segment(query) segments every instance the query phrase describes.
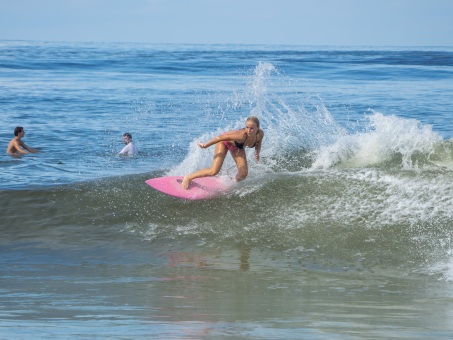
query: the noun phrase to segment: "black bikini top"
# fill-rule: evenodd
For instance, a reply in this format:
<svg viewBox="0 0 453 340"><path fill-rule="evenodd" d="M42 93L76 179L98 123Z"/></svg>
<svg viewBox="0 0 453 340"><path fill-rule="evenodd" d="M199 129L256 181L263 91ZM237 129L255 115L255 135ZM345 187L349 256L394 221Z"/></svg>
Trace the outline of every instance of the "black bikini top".
<svg viewBox="0 0 453 340"><path fill-rule="evenodd" d="M244 145L247 139L248 136L247 133L243 141L242 142L234 141L235 146L239 149L243 149L244 147ZM258 133L259 133L259 129L256 136L256 139L254 145L249 148L254 148L256 146Z"/></svg>

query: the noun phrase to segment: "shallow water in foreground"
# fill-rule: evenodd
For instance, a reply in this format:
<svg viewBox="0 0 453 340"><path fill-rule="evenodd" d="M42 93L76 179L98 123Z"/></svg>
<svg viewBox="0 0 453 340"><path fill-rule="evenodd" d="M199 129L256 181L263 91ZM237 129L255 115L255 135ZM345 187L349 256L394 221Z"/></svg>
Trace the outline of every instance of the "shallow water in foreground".
<svg viewBox="0 0 453 340"><path fill-rule="evenodd" d="M320 211L311 215L305 212L315 203L311 200L341 188L324 188L308 194L313 199L299 196L307 186L312 187L319 179L318 175L268 178L268 185L257 190L254 183L242 184L241 192L252 190L250 194L239 194L236 187L227 195L208 201L184 202L139 186L146 177L137 175L96 184L86 184L63 188L15 192L16 207L10 206L2 237L2 283L1 334L18 339L55 337L60 338L133 338L150 337L163 339L198 338L318 339L449 338L453 331L453 291L449 280L449 232L440 221L415 224L374 225L361 216L354 217L345 211L337 221L319 206ZM291 217L282 207L298 207ZM284 202L279 201L279 193L282 189L287 197ZM37 211L48 219L33 220ZM101 197L111 204L99 204ZM233 207L233 212L225 210L225 206Z"/></svg>

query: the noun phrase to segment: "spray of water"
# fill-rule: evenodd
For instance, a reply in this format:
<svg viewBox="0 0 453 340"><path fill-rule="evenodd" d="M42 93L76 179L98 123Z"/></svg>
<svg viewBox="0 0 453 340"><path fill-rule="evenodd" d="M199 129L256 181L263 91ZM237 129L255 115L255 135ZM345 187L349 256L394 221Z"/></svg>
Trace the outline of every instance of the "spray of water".
<svg viewBox="0 0 453 340"><path fill-rule="evenodd" d="M332 142L345 133L343 129L337 124L318 95L302 95L285 91L287 79L270 63L260 63L253 69L253 74L246 79L244 88L239 91L234 91L233 95L227 101L231 110L228 115L237 117L231 123L220 127L216 130L196 137L190 144L187 157L178 165L169 171L168 175L179 175L191 172L202 167L208 167L212 160L212 153L200 149L196 146L197 141L206 141L230 129L239 129L243 127L247 116L257 116L265 133L261 155L263 161L260 166L260 171L273 171L277 169L284 170L291 166L292 162L287 161L295 154L301 153L305 154L309 151ZM230 169L234 165L228 157L223 169ZM242 114L237 114L238 109ZM249 149L247 153L253 153ZM248 155L249 159L254 157Z"/></svg>

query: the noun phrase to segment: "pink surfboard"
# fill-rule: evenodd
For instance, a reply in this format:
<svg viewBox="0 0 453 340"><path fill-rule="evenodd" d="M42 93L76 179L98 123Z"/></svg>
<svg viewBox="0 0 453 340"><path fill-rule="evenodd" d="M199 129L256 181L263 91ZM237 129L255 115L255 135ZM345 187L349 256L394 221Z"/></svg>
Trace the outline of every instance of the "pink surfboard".
<svg viewBox="0 0 453 340"><path fill-rule="evenodd" d="M183 176L170 176L166 177L153 178L145 181L148 185L157 190L166 194L183 199L194 200L207 199L218 195L227 189L227 186L217 177L204 177L195 179L190 182L188 189L183 189L182 184Z"/></svg>

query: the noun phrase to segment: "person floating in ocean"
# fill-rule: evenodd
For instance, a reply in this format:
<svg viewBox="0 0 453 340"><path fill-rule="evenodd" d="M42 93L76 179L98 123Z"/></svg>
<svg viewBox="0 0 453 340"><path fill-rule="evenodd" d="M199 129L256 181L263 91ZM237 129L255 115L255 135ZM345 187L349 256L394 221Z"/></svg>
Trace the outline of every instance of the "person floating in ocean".
<svg viewBox="0 0 453 340"><path fill-rule="evenodd" d="M216 144L213 161L211 167L197 171L184 177L182 182L182 186L187 189L191 180L201 177L214 176L219 173L226 156L229 150L236 164L238 171L235 177L235 181L240 181L246 178L248 174L248 166L244 147L255 148L255 160L259 162L262 141L264 137L264 132L260 127L259 118L252 116L246 119L245 128L238 130L234 130L226 132L212 139L206 143L197 143L199 147L204 149Z"/></svg>
<svg viewBox="0 0 453 340"><path fill-rule="evenodd" d="M124 144L126 144L123 148L119 153L121 155L133 156L137 154L138 154L138 148L133 144L132 139L132 135L129 133L124 133L123 138Z"/></svg>
<svg viewBox="0 0 453 340"><path fill-rule="evenodd" d="M21 154L36 153L39 151L26 145L22 140L25 134L25 131L23 127L18 126L14 129L14 133L15 137L9 142L6 152L10 155L16 156Z"/></svg>

